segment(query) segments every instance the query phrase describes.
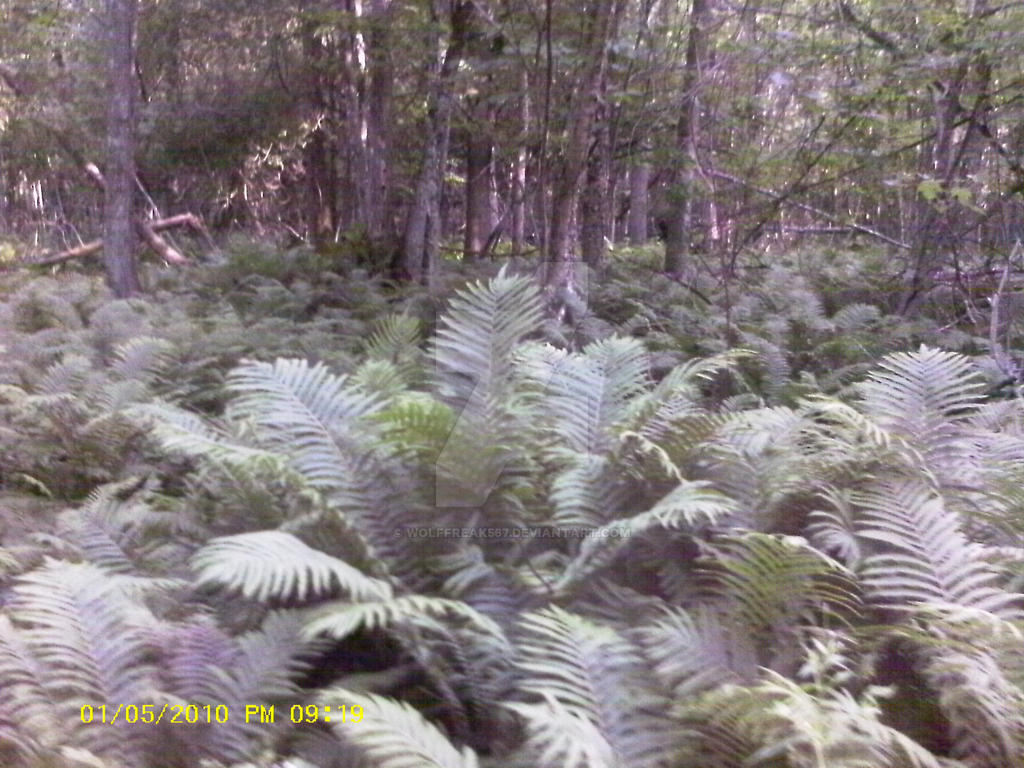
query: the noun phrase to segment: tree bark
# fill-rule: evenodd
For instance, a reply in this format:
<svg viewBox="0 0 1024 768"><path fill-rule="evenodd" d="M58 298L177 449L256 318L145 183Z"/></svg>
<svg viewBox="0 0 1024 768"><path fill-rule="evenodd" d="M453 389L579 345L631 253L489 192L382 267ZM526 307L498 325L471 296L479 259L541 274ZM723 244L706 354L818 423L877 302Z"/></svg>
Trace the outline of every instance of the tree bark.
<svg viewBox="0 0 1024 768"><path fill-rule="evenodd" d="M693 198L696 191L697 167L696 139L700 126L700 99L701 71L706 57L708 30L711 9L710 0L692 0L688 41L682 82L683 98L676 130L676 148L680 156L670 182L669 203L665 224L665 271L675 274L682 274L688 265L693 213Z"/></svg>
<svg viewBox="0 0 1024 768"><path fill-rule="evenodd" d="M525 138L529 135L531 120L529 93L529 77L525 68L520 75L519 113L520 127L523 139L519 141L512 174L511 187L512 239L512 255L517 256L522 255L526 236L526 188L528 157Z"/></svg>
<svg viewBox="0 0 1024 768"><path fill-rule="evenodd" d="M490 137L474 128L467 137L466 146L466 212L464 246L465 259L473 260L482 256L489 238L495 225L493 212L493 148Z"/></svg>
<svg viewBox="0 0 1024 768"><path fill-rule="evenodd" d="M337 188L333 145L323 125L329 119L323 71L323 46L313 24L309 24L304 32L303 38L306 60L306 97L313 127L307 139L304 149L304 159L306 178L306 224L310 240L315 248L320 248L332 241L335 232L337 211Z"/></svg>
<svg viewBox="0 0 1024 768"><path fill-rule="evenodd" d="M581 222L580 240L582 261L590 267L596 269L602 265L605 258L611 208L610 197L610 181L611 149L609 131L607 123L599 120L594 143L587 165L585 184L580 204Z"/></svg>
<svg viewBox="0 0 1024 768"><path fill-rule="evenodd" d="M134 31L138 0L107 0L109 87L108 102L107 157L104 222L104 261L109 285L117 297L124 298L141 292L135 258L137 239L134 221L135 169L134 157L135 137Z"/></svg>
<svg viewBox="0 0 1024 768"><path fill-rule="evenodd" d="M402 253L400 276L426 284L432 284L440 253L442 172L447 159L451 117L455 99L453 80L463 56L469 24L469 17L473 12L472 2L461 1L452 4L450 9L451 31L447 49L436 69L430 91L428 113L428 134L414 198L407 218ZM434 0L432 7L435 22L440 23L441 14L438 0Z"/></svg>
<svg viewBox="0 0 1024 768"><path fill-rule="evenodd" d="M627 226L629 242L633 245L641 245L647 242L649 235L648 229L649 211L649 190L651 171L651 166L645 162L636 162L631 166L629 174L630 187L629 210Z"/></svg>
<svg viewBox="0 0 1024 768"><path fill-rule="evenodd" d="M621 0L601 0L594 9L591 23L583 49L584 59L587 63L579 79L568 113L565 147L558 174L553 180L551 237L547 247L548 268L545 283L548 296L553 299L561 290L573 290L573 275L575 259L572 253L572 225L583 175L586 169L589 143L595 118L600 105L602 88L606 72L608 43L614 35L623 6Z"/></svg>
<svg viewBox="0 0 1024 768"><path fill-rule="evenodd" d="M377 241L392 236L392 198L389 185L391 108L394 85L394 73L391 60L392 41L389 28L392 5L391 0L371 0L370 14L371 24L368 40L367 61L368 92L360 130L366 167L364 199L367 231L372 241Z"/></svg>

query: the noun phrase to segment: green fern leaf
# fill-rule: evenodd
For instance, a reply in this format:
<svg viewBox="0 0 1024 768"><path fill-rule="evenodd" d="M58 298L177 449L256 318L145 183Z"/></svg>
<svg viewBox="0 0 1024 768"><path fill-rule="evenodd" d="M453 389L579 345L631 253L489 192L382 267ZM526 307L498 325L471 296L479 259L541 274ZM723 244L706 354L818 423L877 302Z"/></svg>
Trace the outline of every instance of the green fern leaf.
<svg viewBox="0 0 1024 768"><path fill-rule="evenodd" d="M436 727L408 704L372 694L358 694L334 687L323 694L322 700L333 709L341 706L348 707L347 721L342 723L338 717L333 719L333 731L342 741L355 747L365 758L367 765L371 764L377 768L477 768L479 763L476 753L468 747L458 748ZM358 722L352 722L353 707L359 718Z"/></svg>
<svg viewBox="0 0 1024 768"><path fill-rule="evenodd" d="M308 546L290 534L279 531L259 531L214 539L194 555L192 562L197 585L222 587L259 601L295 599L303 601L331 596L340 591L358 600L389 599L392 590L387 583L367 576L346 563Z"/></svg>
<svg viewBox="0 0 1024 768"><path fill-rule="evenodd" d="M423 623L429 625L436 619L465 624L493 641L497 648L509 649L509 644L504 632L498 624L462 601L419 595L407 595L380 602L371 602L351 604L332 603L319 607L310 613L310 619L305 628L305 635L310 638L323 634L336 639L342 639L363 628L372 629L407 623Z"/></svg>

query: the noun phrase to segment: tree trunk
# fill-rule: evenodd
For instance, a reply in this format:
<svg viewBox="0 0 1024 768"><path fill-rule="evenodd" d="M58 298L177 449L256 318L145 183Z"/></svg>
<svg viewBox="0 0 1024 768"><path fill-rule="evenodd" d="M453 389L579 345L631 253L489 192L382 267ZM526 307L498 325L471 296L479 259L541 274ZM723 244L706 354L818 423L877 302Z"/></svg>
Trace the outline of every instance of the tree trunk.
<svg viewBox="0 0 1024 768"><path fill-rule="evenodd" d="M423 159L413 202L408 215L404 238L400 273L402 277L426 284L432 283L440 253L442 172L447 159L451 115L455 100L452 81L461 61L465 47L470 15L473 11L472 2L459 1L450 6L451 32L447 49L434 75L429 98L428 136L423 152ZM439 1L435 0L432 9L436 22L440 23Z"/></svg>
<svg viewBox="0 0 1024 768"><path fill-rule="evenodd" d="M929 275L949 250L951 223L948 212L941 211L936 202L948 205L946 200L930 200L919 194L915 202L915 227L912 242L912 272L909 287L901 303L901 313L907 313L919 298L933 286ZM955 74L948 82L933 84L935 138L924 157L923 174L939 183L938 197L944 197L957 167L959 158L954 157L953 142L954 125L960 110L960 97L968 70L967 60L961 60Z"/></svg>
<svg viewBox="0 0 1024 768"><path fill-rule="evenodd" d="M493 168L492 161L493 149L490 138L473 128L467 138L466 147L466 210L464 246L465 259L474 260L482 255L494 226L493 207Z"/></svg>
<svg viewBox="0 0 1024 768"><path fill-rule="evenodd" d="M585 184L580 206L581 222L581 252L583 262L592 268L597 269L604 263L611 208L610 199L610 145L608 124L600 120L595 143L587 164Z"/></svg>
<svg viewBox="0 0 1024 768"><path fill-rule="evenodd" d="M631 166L629 175L630 187L629 212L627 225L629 242L633 245L641 245L647 242L649 235L648 230L649 208L649 190L651 171L651 166L645 162L636 162Z"/></svg>
<svg viewBox="0 0 1024 768"><path fill-rule="evenodd" d="M322 124L329 119L328 104L325 95L323 44L317 34L315 25L309 24L304 34L305 62L308 69L306 76L306 101L311 114L312 130L307 138L304 153L306 180L306 224L310 240L317 249L333 240L336 225L337 203L337 189L333 148Z"/></svg>
<svg viewBox="0 0 1024 768"><path fill-rule="evenodd" d="M517 257L522 254L526 236L526 187L528 156L525 144L525 137L529 135L531 120L529 94L529 81L528 72L524 69L520 76L520 129L524 138L520 141L516 153L512 176L511 191L512 239L512 254Z"/></svg>
<svg viewBox="0 0 1024 768"><path fill-rule="evenodd" d="M572 225L582 179L587 163L588 147L596 114L600 105L602 87L606 72L608 43L614 35L623 5L620 0L600 0L591 15L592 21L583 49L586 66L578 81L568 113L565 147L558 174L553 180L551 237L547 248L548 268L545 282L548 295L553 298L562 290L572 290L575 258L572 253Z"/></svg>
<svg viewBox="0 0 1024 768"><path fill-rule="evenodd" d="M305 148L305 156L307 179L307 215L311 241L315 248L319 248L333 241L336 226L337 194L334 167L328 139L322 129L318 127L310 135Z"/></svg>
<svg viewBox="0 0 1024 768"><path fill-rule="evenodd" d="M389 28L392 5L390 0L371 0L372 24L368 49L369 88L364 122L360 127L360 134L366 136L364 149L366 161L366 198L367 229L370 237L374 242L392 234L392 201L389 182L391 107L394 84L394 73L390 57L392 44Z"/></svg>
<svg viewBox="0 0 1024 768"><path fill-rule="evenodd" d="M107 0L109 87L108 94L107 155L104 221L104 261L109 285L117 297L124 298L141 292L135 258L137 238L134 221L135 167L134 159L135 141L135 118L134 35L137 0Z"/></svg>
<svg viewBox="0 0 1024 768"><path fill-rule="evenodd" d="M669 207L665 223L665 271L680 274L688 267L693 213L693 197L696 191L697 169L696 137L700 127L700 102L699 98L701 71L706 56L708 29L710 18L710 0L692 0L689 32L682 84L683 100L676 130L676 148L680 156L673 173L668 194Z"/></svg>

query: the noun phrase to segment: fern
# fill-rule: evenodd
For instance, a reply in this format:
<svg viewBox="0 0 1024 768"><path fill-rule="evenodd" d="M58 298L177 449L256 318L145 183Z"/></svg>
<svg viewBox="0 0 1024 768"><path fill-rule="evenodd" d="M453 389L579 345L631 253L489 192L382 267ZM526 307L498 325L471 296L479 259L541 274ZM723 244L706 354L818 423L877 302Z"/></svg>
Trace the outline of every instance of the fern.
<svg viewBox="0 0 1024 768"><path fill-rule="evenodd" d="M239 592L247 598L260 601L293 599L303 601L331 596L339 590L358 600L388 599L391 595L390 585L366 576L342 561L312 549L290 534L277 531L260 531L215 539L197 552L192 561L198 587L212 585Z"/></svg>
<svg viewBox="0 0 1024 768"><path fill-rule="evenodd" d="M969 543L961 531L958 517L944 506L943 499L921 483L906 481L885 484L856 498L861 509L857 535L873 542L882 550L865 558L860 569L862 581L868 594L877 602L890 606L920 603L948 603L1019 616L1021 596L998 589L994 573L979 555L983 551L980 545Z"/></svg>
<svg viewBox="0 0 1024 768"><path fill-rule="evenodd" d="M1 657L10 658L13 652L29 662L26 669L35 669L35 683L27 688L25 679L12 668L3 669L3 685L15 689L13 703L27 707L44 742L76 745L132 765L146 762L149 747L145 732L123 720L98 728L83 719L81 707L107 707L111 713L128 703L153 701L157 690L157 676L153 661L152 619L142 607L126 598L122 581L91 566L49 562L42 568L21 577L15 588L11 609L16 635L8 624ZM48 704L59 727L58 735L49 731L53 726L41 709Z"/></svg>
<svg viewBox="0 0 1024 768"><path fill-rule="evenodd" d="M395 597L387 601L350 604L328 604L313 610L305 627L306 635L311 638L323 634L336 639L342 639L363 628L371 629L402 624L434 626L437 618L464 624L487 637L500 648L508 649L508 642L503 631L498 624L460 601L417 595Z"/></svg>
<svg viewBox="0 0 1024 768"><path fill-rule="evenodd" d="M273 364L249 363L235 369L229 378L228 387L239 395L231 404L235 412L243 412L253 419L261 438L270 449L287 454L296 468L315 486L330 488L347 485L350 481L343 469L359 451L355 443L355 430L361 420L380 408L381 402L374 396L346 389L346 379L332 375L323 365L310 366L305 361L280 359Z"/></svg>
<svg viewBox="0 0 1024 768"><path fill-rule="evenodd" d="M369 694L358 694L334 687L323 694L323 702L333 707L358 707L357 713L362 713L358 722L338 722L335 717L334 733L343 741L352 746L377 768L476 768L479 764L476 754L468 747L458 748L435 726L427 721L408 704Z"/></svg>
<svg viewBox="0 0 1024 768"><path fill-rule="evenodd" d="M421 324L417 318L406 315L396 315L392 314L379 319L375 324L366 343L366 354L370 361L388 362L393 365L401 381L410 386L420 383L424 356L420 347L421 341Z"/></svg>
<svg viewBox="0 0 1024 768"><path fill-rule="evenodd" d="M432 348L442 393L464 403L470 399L471 392L480 391L482 400L490 402L501 395L512 379L513 351L520 342L540 330L543 313L540 293L533 281L525 277L509 277L502 273L488 284L477 283L455 294L446 313L441 316Z"/></svg>
<svg viewBox="0 0 1024 768"><path fill-rule="evenodd" d="M532 735L526 746L531 756L545 765L560 765L565 761L578 761L592 749L608 765L656 766L671 752L677 735L670 720L665 717L667 701L665 694L648 676L640 650L612 629L594 623L553 606L523 617L519 667L522 677L517 687L525 694L541 700L540 704L512 706L526 720ZM589 744L585 739L596 732L603 738ZM551 726L555 722L569 730Z"/></svg>
<svg viewBox="0 0 1024 768"><path fill-rule="evenodd" d="M659 501L648 511L632 517L616 521L593 531L584 541L577 556L569 565L555 588L560 590L587 579L597 571L606 567L629 546L634 537L659 534L672 529L691 529L716 523L734 511L735 505L726 497L708 488L706 484L684 482Z"/></svg>
<svg viewBox="0 0 1024 768"><path fill-rule="evenodd" d="M540 330L543 314L540 293L533 281L524 277L507 277L502 273L488 284L475 283L454 296L447 310L440 318L432 347L437 395L458 413L451 432L436 460L435 507L480 508L489 502L502 510L499 514L517 514L523 496L529 493L529 485L521 479L522 469L534 414L515 377L517 345Z"/></svg>
<svg viewBox="0 0 1024 768"><path fill-rule="evenodd" d="M837 562L810 547L803 539L752 533L731 536L710 548L711 557L705 558L705 572L709 580L707 591L718 599L721 610L747 632L762 637L772 637L771 646L777 650L777 657L766 659L768 665L783 669L795 661L789 655L799 637L800 627L816 625L818 614L843 621L855 616L860 606L858 591L851 574Z"/></svg>
<svg viewBox="0 0 1024 768"><path fill-rule="evenodd" d="M862 399L862 410L882 427L902 437L919 451L931 469L946 474L960 469L958 458L972 449L956 422L961 414L972 412L981 397L982 382L966 358L944 351L923 347L917 353L898 353L887 357L859 388Z"/></svg>
<svg viewBox="0 0 1024 768"><path fill-rule="evenodd" d="M693 717L699 720L708 715L695 729L702 735L696 742L698 760L688 764L710 768L723 768L744 764L784 765L799 768L868 768L940 768L951 763L939 759L905 735L881 722L877 701L882 690L867 690L859 699L842 690L819 692L767 671L765 681L754 687L727 686L710 694L696 705Z"/></svg>

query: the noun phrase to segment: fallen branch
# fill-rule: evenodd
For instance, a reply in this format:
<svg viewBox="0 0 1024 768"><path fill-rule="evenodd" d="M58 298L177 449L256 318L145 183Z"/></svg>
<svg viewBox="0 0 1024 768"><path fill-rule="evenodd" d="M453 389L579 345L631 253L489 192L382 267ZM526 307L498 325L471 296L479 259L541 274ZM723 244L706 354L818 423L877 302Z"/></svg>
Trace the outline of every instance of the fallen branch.
<svg viewBox="0 0 1024 768"><path fill-rule="evenodd" d="M142 240L159 256L170 264L179 265L187 264L188 260L181 252L171 246L166 240L159 236L151 225L140 220L137 224L137 230Z"/></svg>
<svg viewBox="0 0 1024 768"><path fill-rule="evenodd" d="M82 258L93 255L101 251L103 246L102 240L94 240L74 248L68 249L59 253L36 260L26 261L11 265L14 266L30 266L49 265L77 258Z"/></svg>
<svg viewBox="0 0 1024 768"><path fill-rule="evenodd" d="M216 250L212 237L199 218L190 212L152 221L139 222L137 226L140 237L156 254L169 263L177 265L189 264L189 260L156 233L184 226L202 238L211 251ZM9 266L46 266L64 262L70 260L92 256L100 252L103 247L103 240L95 240L60 252L37 259L15 263Z"/></svg>

